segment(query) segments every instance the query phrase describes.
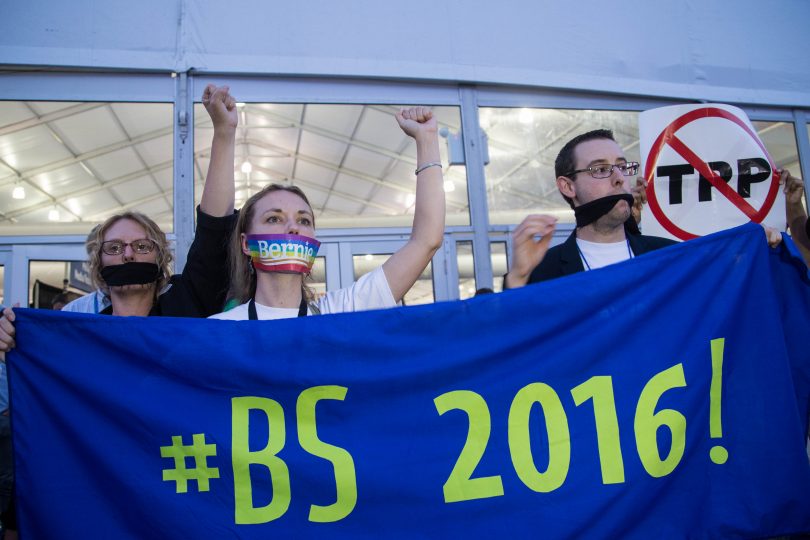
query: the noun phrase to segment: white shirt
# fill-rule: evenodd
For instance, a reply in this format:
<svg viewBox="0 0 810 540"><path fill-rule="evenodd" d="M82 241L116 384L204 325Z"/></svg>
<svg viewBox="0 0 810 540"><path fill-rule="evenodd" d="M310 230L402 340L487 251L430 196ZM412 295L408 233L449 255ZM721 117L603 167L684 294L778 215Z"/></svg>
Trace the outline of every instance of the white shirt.
<svg viewBox="0 0 810 540"><path fill-rule="evenodd" d="M382 266L362 276L353 284L347 288L329 292L315 302L321 314L329 314L395 307L396 303L382 268ZM266 306L255 302L258 320L269 320L298 317L299 308L277 308ZM249 320L247 302L228 311L213 315L208 318L228 320ZM308 314L313 315L310 308Z"/></svg>
<svg viewBox="0 0 810 540"><path fill-rule="evenodd" d="M61 311L97 314L108 307L111 303L110 298L101 291L97 290L78 298L70 302L63 307Z"/></svg>
<svg viewBox="0 0 810 540"><path fill-rule="evenodd" d="M626 239L620 242L604 243L591 242L577 238L576 240L579 251L585 270L592 270L603 267L630 259L634 256Z"/></svg>
<svg viewBox="0 0 810 540"><path fill-rule="evenodd" d="M82 313L87 313L96 314L100 313L111 305L111 300L110 296L104 294L101 290L97 289L66 304L62 309L62 311ZM163 294L171 288L171 283L168 283L160 293Z"/></svg>

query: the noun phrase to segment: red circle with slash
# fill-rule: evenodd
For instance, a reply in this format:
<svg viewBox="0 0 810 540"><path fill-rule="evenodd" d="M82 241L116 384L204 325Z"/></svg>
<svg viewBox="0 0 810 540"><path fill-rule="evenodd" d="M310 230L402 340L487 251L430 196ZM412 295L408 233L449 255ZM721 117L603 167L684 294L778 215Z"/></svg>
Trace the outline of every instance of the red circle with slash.
<svg viewBox="0 0 810 540"><path fill-rule="evenodd" d="M767 151L757 136L744 121L728 111L714 107L707 107L691 111L679 117L666 127L653 143L646 161L645 177L648 183L647 197L650 209L664 229L674 236L682 240L689 240L698 236L688 232L675 225L664 213L657 199L653 177L658 158L665 145L668 145L691 165L725 197L752 221L759 223L768 215L776 199L779 185L779 174ZM676 135L677 131L686 125L697 120L711 117L729 120L744 130L759 146L770 165L773 172L773 180L765 200L761 208L757 211L726 182L721 178Z"/></svg>

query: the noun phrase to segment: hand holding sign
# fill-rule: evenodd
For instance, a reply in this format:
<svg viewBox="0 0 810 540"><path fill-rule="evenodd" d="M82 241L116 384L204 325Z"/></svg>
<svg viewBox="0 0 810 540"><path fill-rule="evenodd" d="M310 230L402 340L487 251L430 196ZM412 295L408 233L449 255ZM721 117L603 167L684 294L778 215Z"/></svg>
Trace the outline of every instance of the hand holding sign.
<svg viewBox="0 0 810 540"><path fill-rule="evenodd" d="M638 225L641 223L643 207L647 202L647 194L646 196L647 182L642 176L636 178L636 185L631 190L634 200L632 211L632 216Z"/></svg>
<svg viewBox="0 0 810 540"><path fill-rule="evenodd" d="M786 197L786 203L788 206L797 204L801 205L804 186L802 179L792 176L788 170L780 169L780 181L784 186L784 190Z"/></svg>
<svg viewBox="0 0 810 540"><path fill-rule="evenodd" d="M792 176L789 171L780 169L781 181L784 185L784 191L786 199L786 217L793 239L799 246L808 265L810 266L810 223L807 213L803 204L804 184L802 179Z"/></svg>

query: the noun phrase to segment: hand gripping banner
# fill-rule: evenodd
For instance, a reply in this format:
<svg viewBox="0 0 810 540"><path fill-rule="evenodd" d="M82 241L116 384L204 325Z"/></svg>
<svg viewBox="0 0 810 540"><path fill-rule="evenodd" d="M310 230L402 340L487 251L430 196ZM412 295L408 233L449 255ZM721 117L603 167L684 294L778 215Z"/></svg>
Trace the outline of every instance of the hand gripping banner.
<svg viewBox="0 0 810 540"><path fill-rule="evenodd" d="M791 255L792 243L771 251L759 226L747 225L651 253L607 268L471 300L390 310L274 321L232 321L112 317L18 310L17 347L9 357L19 525L24 538L490 538L759 538L810 530L810 468L806 447L810 393L810 285L806 268Z"/></svg>

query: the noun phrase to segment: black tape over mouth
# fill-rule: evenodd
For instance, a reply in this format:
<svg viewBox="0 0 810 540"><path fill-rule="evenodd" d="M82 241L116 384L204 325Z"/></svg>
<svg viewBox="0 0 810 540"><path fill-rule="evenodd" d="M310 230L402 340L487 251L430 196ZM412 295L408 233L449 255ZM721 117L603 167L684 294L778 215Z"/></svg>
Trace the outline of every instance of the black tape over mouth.
<svg viewBox="0 0 810 540"><path fill-rule="evenodd" d="M110 265L102 268L101 275L107 286L119 286L141 284L149 284L157 281L160 275L160 269L157 264L144 262L128 262L120 265Z"/></svg>
<svg viewBox="0 0 810 540"><path fill-rule="evenodd" d="M624 193L626 194L619 194L606 196L577 207L574 209L577 228L584 227L594 222L611 211L620 200L625 200L631 209L634 202L633 195Z"/></svg>

